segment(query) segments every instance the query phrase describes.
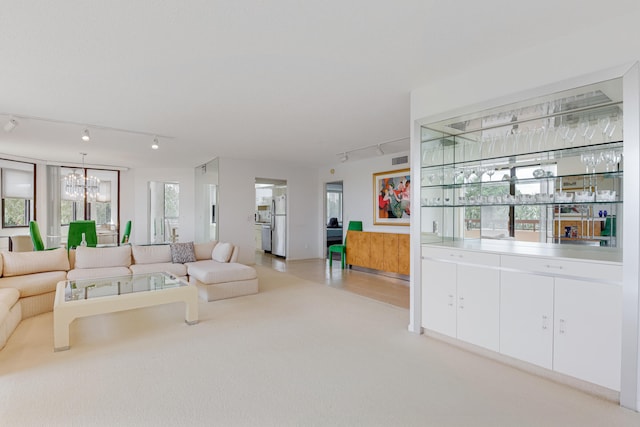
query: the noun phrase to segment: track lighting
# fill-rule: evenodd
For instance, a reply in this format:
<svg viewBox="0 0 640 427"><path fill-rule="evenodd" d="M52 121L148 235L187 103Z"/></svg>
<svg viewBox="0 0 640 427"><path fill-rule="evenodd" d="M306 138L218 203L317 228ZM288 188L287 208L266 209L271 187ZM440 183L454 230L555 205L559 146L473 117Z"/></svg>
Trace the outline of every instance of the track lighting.
<svg viewBox="0 0 640 427"><path fill-rule="evenodd" d="M158 139L156 136L153 140L153 144L151 146L152 149L157 150L159 148Z"/></svg>
<svg viewBox="0 0 640 427"><path fill-rule="evenodd" d="M90 141L90 134L88 129L84 129L83 133L82 134L81 139L84 141Z"/></svg>
<svg viewBox="0 0 640 427"><path fill-rule="evenodd" d="M380 144L378 144L376 148L376 154L380 156L384 155L384 151L382 149Z"/></svg>
<svg viewBox="0 0 640 427"><path fill-rule="evenodd" d="M18 122L14 119L12 118L5 124L3 128L4 128L5 132L11 132L18 124Z"/></svg>
<svg viewBox="0 0 640 427"><path fill-rule="evenodd" d="M348 155L345 151L345 153L343 153L340 159L340 161L344 163L345 162L348 160Z"/></svg>

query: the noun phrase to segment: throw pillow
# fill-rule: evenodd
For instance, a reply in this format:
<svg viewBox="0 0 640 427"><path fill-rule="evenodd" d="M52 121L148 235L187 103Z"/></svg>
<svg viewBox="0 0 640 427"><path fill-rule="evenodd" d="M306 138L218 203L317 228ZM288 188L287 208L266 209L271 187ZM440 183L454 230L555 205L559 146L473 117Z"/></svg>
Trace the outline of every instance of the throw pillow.
<svg viewBox="0 0 640 427"><path fill-rule="evenodd" d="M233 251L233 245L230 243L225 243L219 242L214 248L212 252L212 259L219 262L223 263L227 263L230 259Z"/></svg>
<svg viewBox="0 0 640 427"><path fill-rule="evenodd" d="M180 263L195 262L196 260L194 246L193 242L188 242L184 243L172 243L170 246L172 262L175 263Z"/></svg>

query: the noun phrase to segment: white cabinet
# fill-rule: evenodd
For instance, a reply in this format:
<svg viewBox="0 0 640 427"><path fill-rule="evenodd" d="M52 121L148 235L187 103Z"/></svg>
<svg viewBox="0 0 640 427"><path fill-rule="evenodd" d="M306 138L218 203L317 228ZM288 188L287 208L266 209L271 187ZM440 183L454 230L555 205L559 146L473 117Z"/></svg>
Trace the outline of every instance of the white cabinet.
<svg viewBox="0 0 640 427"><path fill-rule="evenodd" d="M456 264L452 263L423 259L422 262L422 282L424 285L422 295L422 317L423 327L456 338L456 293L457 284L456 277Z"/></svg>
<svg viewBox="0 0 640 427"><path fill-rule="evenodd" d="M552 370L553 352L553 320L554 298L554 278L512 271L501 271L500 294L500 352L504 354Z"/></svg>
<svg viewBox="0 0 640 427"><path fill-rule="evenodd" d="M497 352L499 348L499 271L492 267L499 266L499 258L494 255L470 253L443 250L441 251L423 252L422 269L422 283L424 284L422 296L422 310L423 327Z"/></svg>
<svg viewBox="0 0 640 427"><path fill-rule="evenodd" d="M615 390L620 390L622 290L621 286L560 278L555 278L554 354L553 363L554 370Z"/></svg>
<svg viewBox="0 0 640 427"><path fill-rule="evenodd" d="M464 341L496 351L499 349L499 288L499 270L477 266L458 264L457 269L457 300L458 304L457 319L457 337Z"/></svg>
<svg viewBox="0 0 640 427"><path fill-rule="evenodd" d="M556 257L499 254L460 249L425 246L422 252L422 316L424 328L548 369L615 390L620 391L622 287L622 267L615 263L579 261Z"/></svg>

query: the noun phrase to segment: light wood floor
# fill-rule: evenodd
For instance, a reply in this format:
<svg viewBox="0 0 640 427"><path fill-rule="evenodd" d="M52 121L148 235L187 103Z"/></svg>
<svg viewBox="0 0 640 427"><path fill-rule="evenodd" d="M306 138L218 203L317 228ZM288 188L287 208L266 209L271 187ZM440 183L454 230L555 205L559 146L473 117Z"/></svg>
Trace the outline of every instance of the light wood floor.
<svg viewBox="0 0 640 427"><path fill-rule="evenodd" d="M304 279L351 292L403 308L409 308L409 284L408 280L376 274L355 269L341 269L340 260L334 260L332 268L329 268L329 261L325 259L314 259L289 261L256 250L256 264L270 267L278 271L286 272L290 274Z"/></svg>

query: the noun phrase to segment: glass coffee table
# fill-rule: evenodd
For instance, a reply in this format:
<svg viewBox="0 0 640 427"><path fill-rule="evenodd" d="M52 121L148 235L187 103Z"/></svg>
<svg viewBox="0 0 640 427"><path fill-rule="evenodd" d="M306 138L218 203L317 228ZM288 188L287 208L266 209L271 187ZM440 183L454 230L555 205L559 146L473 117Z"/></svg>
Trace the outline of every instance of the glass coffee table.
<svg viewBox="0 0 640 427"><path fill-rule="evenodd" d="M54 351L69 350L69 325L77 318L132 309L152 306L175 302L184 302L186 306L185 322L190 325L198 323L198 296L196 287L179 278L168 273L149 273L116 277L63 281L57 284L53 313L54 321Z"/></svg>

